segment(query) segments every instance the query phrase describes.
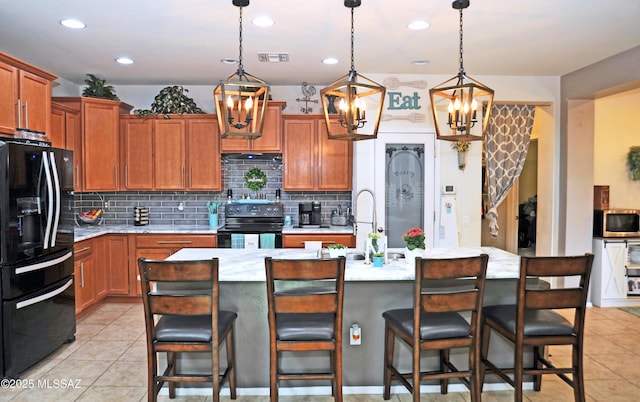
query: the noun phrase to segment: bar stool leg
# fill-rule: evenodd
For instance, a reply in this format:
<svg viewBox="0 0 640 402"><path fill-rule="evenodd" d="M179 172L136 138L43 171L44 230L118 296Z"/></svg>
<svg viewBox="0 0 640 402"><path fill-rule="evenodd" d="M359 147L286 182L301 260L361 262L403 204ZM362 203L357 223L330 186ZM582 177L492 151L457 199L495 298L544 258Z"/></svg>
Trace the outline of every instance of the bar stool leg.
<svg viewBox="0 0 640 402"><path fill-rule="evenodd" d="M383 399L389 401L390 397L391 372L388 368L393 364L394 344L395 336L392 334L390 332L388 321L385 320L385 343L383 380L384 384Z"/></svg>

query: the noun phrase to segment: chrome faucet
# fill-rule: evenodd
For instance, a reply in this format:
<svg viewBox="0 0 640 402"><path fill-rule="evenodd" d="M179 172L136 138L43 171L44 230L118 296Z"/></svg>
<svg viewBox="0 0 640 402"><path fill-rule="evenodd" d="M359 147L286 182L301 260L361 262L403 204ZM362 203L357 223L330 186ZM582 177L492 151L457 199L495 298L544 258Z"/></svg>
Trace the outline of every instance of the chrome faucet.
<svg viewBox="0 0 640 402"><path fill-rule="evenodd" d="M353 221L353 233L355 237L357 234L357 223L371 223L372 227L372 233L377 231L376 200L375 195L372 190L367 188L362 188L357 194L355 198L353 212L354 216ZM365 221L358 221L356 220L358 200L359 196L364 192L366 192L370 194L372 198L372 204L373 202L372 209L373 209L372 218L371 222Z"/></svg>

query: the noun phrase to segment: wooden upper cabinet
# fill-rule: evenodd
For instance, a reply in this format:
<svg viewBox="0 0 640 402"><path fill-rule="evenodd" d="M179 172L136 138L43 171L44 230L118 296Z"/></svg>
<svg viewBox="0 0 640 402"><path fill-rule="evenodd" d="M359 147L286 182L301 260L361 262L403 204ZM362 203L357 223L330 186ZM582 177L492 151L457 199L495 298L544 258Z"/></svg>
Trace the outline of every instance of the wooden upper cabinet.
<svg viewBox="0 0 640 402"><path fill-rule="evenodd" d="M60 103L52 102L51 113L51 128L48 137L54 147L63 148L70 150L74 152L73 158L74 191L82 191L82 184L81 163L82 159L81 150L81 119L79 111Z"/></svg>
<svg viewBox="0 0 640 402"><path fill-rule="evenodd" d="M351 141L335 140L328 139L325 123L323 116L299 115L284 116L283 123L284 128L283 155L283 190L288 191L347 191L352 189L352 163L353 146Z"/></svg>
<svg viewBox="0 0 640 402"><path fill-rule="evenodd" d="M259 153L282 153L282 111L286 106L286 102L269 101L267 108L263 129L263 136L252 140L243 139L227 138L221 140L221 153L261 152Z"/></svg>
<svg viewBox="0 0 640 402"><path fill-rule="evenodd" d="M186 122L181 119L172 119L166 120L154 120L154 153L155 190L180 190L185 188L186 184Z"/></svg>
<svg viewBox="0 0 640 402"><path fill-rule="evenodd" d="M121 116L121 158L122 162L121 166L121 170L123 174L123 184L122 186L124 190L153 190L153 120L142 118L132 115L126 116Z"/></svg>
<svg viewBox="0 0 640 402"><path fill-rule="evenodd" d="M55 97L54 101L80 111L81 127L80 142L76 141L74 155L80 153L82 182L82 191L118 191L121 187L119 166L120 160L120 140L119 135L121 114L128 114L132 107L119 101L84 97ZM80 152L76 150L80 147Z"/></svg>
<svg viewBox="0 0 640 402"><path fill-rule="evenodd" d="M187 127L188 141L187 145L188 155L188 187L192 190L222 190L222 181L220 151L220 142L219 129L215 118L207 118L187 121Z"/></svg>
<svg viewBox="0 0 640 402"><path fill-rule="evenodd" d="M132 115L121 116L121 169L123 173L123 190L198 190L213 191L222 189L219 132L215 115L171 115L169 120L156 116L140 117Z"/></svg>
<svg viewBox="0 0 640 402"><path fill-rule="evenodd" d="M13 135L18 128L49 133L51 121L51 82L57 78L56 76L23 62L8 55L0 52L0 132Z"/></svg>

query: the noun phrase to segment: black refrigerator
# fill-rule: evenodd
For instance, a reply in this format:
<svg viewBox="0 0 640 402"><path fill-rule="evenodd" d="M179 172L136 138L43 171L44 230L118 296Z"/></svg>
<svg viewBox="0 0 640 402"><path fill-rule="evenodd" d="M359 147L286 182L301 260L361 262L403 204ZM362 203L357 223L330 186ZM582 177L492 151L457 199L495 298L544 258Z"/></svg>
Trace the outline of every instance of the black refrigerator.
<svg viewBox="0 0 640 402"><path fill-rule="evenodd" d="M73 155L71 151L53 148L46 142L28 140L0 139L0 297L2 304L0 311L0 370L3 378L17 378L27 369L57 349L64 343L74 341L76 328L75 307L73 245L74 241L73 196Z"/></svg>

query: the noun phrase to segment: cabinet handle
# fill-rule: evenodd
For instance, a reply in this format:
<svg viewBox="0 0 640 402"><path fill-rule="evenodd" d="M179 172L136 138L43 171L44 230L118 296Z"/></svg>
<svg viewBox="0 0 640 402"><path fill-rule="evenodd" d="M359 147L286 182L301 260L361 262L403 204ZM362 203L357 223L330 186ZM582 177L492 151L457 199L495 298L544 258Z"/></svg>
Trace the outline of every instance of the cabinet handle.
<svg viewBox="0 0 640 402"><path fill-rule="evenodd" d="M25 101L24 105L25 111L25 127L28 128L29 128L28 107L28 101Z"/></svg>
<svg viewBox="0 0 640 402"><path fill-rule="evenodd" d="M75 171L74 176L74 183L75 183L74 187L79 187L79 174L78 176L79 169L79 165L75 165L74 168Z"/></svg>
<svg viewBox="0 0 640 402"><path fill-rule="evenodd" d="M17 101L17 113L18 111L17 118L18 116L17 127L20 128L21 126L21 101L19 98Z"/></svg>
<svg viewBox="0 0 640 402"><path fill-rule="evenodd" d="M76 251L75 250L75 254L78 254L91 249L91 247L85 247Z"/></svg>
<svg viewBox="0 0 640 402"><path fill-rule="evenodd" d="M181 187L185 187L184 183L185 179L184 181L185 170L184 166L181 166Z"/></svg>
<svg viewBox="0 0 640 402"><path fill-rule="evenodd" d="M189 187L192 187L193 183L192 185L192 168L190 165L189 170L189 178L188 182Z"/></svg>
<svg viewBox="0 0 640 402"><path fill-rule="evenodd" d="M84 266L83 262L81 262L80 267L81 278L81 282L80 284L81 288L83 288L85 287L84 278Z"/></svg>
<svg viewBox="0 0 640 402"><path fill-rule="evenodd" d="M125 188L128 188L128 167L126 166L124 167L125 181Z"/></svg>
<svg viewBox="0 0 640 402"><path fill-rule="evenodd" d="M117 190L118 187L118 170L117 166L114 166L115 180L115 186Z"/></svg>
<svg viewBox="0 0 640 402"><path fill-rule="evenodd" d="M155 243L164 245L167 244L192 244L192 241L188 240L183 240L185 241L158 241Z"/></svg>

